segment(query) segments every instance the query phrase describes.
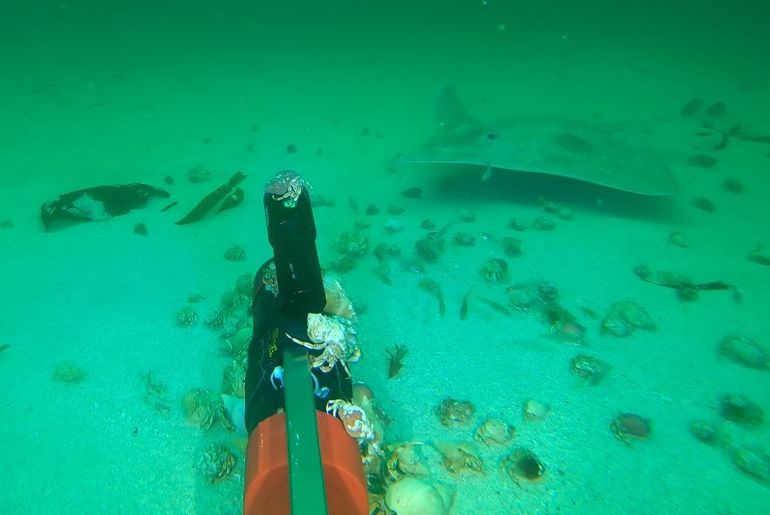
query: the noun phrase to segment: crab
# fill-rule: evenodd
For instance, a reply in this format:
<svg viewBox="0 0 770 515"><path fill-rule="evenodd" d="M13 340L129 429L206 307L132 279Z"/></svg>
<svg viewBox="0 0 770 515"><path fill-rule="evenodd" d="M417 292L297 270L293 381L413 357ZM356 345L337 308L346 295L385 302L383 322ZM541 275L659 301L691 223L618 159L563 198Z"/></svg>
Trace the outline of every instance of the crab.
<svg viewBox="0 0 770 515"><path fill-rule="evenodd" d="M390 457L386 463L387 476L390 482L395 482L405 475L412 475L420 477L427 477L429 473L417 448L425 444L419 442L408 442L397 445L393 450Z"/></svg>
<svg viewBox="0 0 770 515"><path fill-rule="evenodd" d="M237 463L237 458L226 446L220 445L212 445L205 451L198 464L199 468L211 484L216 484L228 478L233 473Z"/></svg>
<svg viewBox="0 0 770 515"><path fill-rule="evenodd" d="M287 337L294 342L311 350L322 351L320 355L308 357L312 368L318 368L323 372L331 372L338 362L350 376L351 374L347 363L357 361L361 354L356 342L355 331L346 319L334 316L328 316L317 313L308 313L307 334L312 342L305 342L286 333Z"/></svg>
<svg viewBox="0 0 770 515"><path fill-rule="evenodd" d="M579 354L571 360L571 372L585 379L592 386L599 384L611 369L611 366L598 358L584 354Z"/></svg>
<svg viewBox="0 0 770 515"><path fill-rule="evenodd" d="M451 474L457 474L466 470L476 472L483 474L485 473L482 459L476 446L472 442L456 441L436 441L431 444L439 453L443 458L442 464Z"/></svg>
<svg viewBox="0 0 770 515"><path fill-rule="evenodd" d="M392 515L395 513L386 505L385 499L383 495L378 495L370 493L368 495L368 513L371 515Z"/></svg>
<svg viewBox="0 0 770 515"><path fill-rule="evenodd" d="M475 412L475 407L468 401L459 401L451 398L447 398L443 400L441 405L436 409L436 413L443 426L450 427L462 427L470 424Z"/></svg>
<svg viewBox="0 0 770 515"><path fill-rule="evenodd" d="M307 185L301 176L292 171L288 171L279 175L272 179L268 185L267 190L272 196L275 201L286 201L286 204L291 207L295 205L303 190Z"/></svg>
<svg viewBox="0 0 770 515"><path fill-rule="evenodd" d="M651 423L650 419L642 417L633 413L623 413L616 416L611 422L609 426L610 430L615 437L629 446L633 440L639 441L649 439L651 432Z"/></svg>
<svg viewBox="0 0 770 515"><path fill-rule="evenodd" d="M190 425L199 427L203 429L209 429L223 420L224 413L221 398L216 394L209 390L200 388L196 388L189 391L184 397L182 401L182 405L185 411L187 422Z"/></svg>
<svg viewBox="0 0 770 515"><path fill-rule="evenodd" d="M364 410L351 402L343 399L334 399L328 401L326 407L326 412L341 420L346 431L352 438L359 440L372 441L374 437L373 427Z"/></svg>

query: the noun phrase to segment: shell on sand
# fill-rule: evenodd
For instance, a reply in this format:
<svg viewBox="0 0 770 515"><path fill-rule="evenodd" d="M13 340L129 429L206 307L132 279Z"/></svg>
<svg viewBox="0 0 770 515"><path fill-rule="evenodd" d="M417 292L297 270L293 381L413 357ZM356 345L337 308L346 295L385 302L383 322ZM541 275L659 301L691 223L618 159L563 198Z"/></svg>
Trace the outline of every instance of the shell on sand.
<svg viewBox="0 0 770 515"><path fill-rule="evenodd" d="M224 408L225 414L236 430L241 434L247 434L245 423L245 399L241 397L225 394L221 394L222 403Z"/></svg>
<svg viewBox="0 0 770 515"><path fill-rule="evenodd" d="M352 303L347 296L338 278L327 276L323 278L326 300L326 304L323 311L328 314L340 316L351 320L355 320L356 316Z"/></svg>
<svg viewBox="0 0 770 515"><path fill-rule="evenodd" d="M645 308L634 301L630 300L624 300L613 304L608 314L602 322L602 331L616 336L627 336L635 329L640 329L650 331L655 331L657 327L654 321Z"/></svg>
<svg viewBox="0 0 770 515"><path fill-rule="evenodd" d="M385 497L387 507L401 515L447 515L451 509L456 491L452 486L442 483L428 481L408 476L405 476L388 487Z"/></svg>
<svg viewBox="0 0 770 515"><path fill-rule="evenodd" d="M770 352L754 338L747 337L733 334L726 337L720 342L719 351L719 355L746 367L760 369L770 369Z"/></svg>
<svg viewBox="0 0 770 515"><path fill-rule="evenodd" d="M515 434L514 427L500 420L489 418L478 428L474 435L474 439L478 442L492 447L499 446L503 446L509 443L513 438Z"/></svg>
<svg viewBox="0 0 770 515"><path fill-rule="evenodd" d="M220 340L220 347L223 352L234 355L238 355L247 351L252 338L253 330L251 326L240 329L237 333L230 337Z"/></svg>
<svg viewBox="0 0 770 515"><path fill-rule="evenodd" d="M388 478L393 482L406 475L426 478L430 473L428 468L422 455L417 449L424 444L418 442L407 442L405 443L389 445L385 450L390 456L386 464Z"/></svg>
<svg viewBox="0 0 770 515"><path fill-rule="evenodd" d="M524 404L523 409L524 420L529 421L541 421L546 419L550 412L550 406L546 403L532 399L527 399Z"/></svg>

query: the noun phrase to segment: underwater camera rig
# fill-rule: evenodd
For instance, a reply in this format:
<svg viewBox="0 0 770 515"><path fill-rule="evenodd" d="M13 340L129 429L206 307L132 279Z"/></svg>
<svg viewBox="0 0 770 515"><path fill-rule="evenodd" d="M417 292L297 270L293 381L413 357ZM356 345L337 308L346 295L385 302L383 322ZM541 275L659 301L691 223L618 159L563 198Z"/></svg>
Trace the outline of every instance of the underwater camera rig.
<svg viewBox="0 0 770 515"><path fill-rule="evenodd" d="M322 313L326 302L323 280L315 243L316 231L308 190L302 177L291 171L283 171L270 180L265 188L264 199L268 238L275 256L260 268L255 279L253 338L250 345L246 385L246 427L249 432L243 505L245 514L298 515L364 515L368 513L368 497L361 456L357 442L348 434L340 420L325 411L327 397L350 399L353 381L342 363L335 364L329 372L316 376L310 365L308 348L296 342L308 340L308 314Z"/></svg>

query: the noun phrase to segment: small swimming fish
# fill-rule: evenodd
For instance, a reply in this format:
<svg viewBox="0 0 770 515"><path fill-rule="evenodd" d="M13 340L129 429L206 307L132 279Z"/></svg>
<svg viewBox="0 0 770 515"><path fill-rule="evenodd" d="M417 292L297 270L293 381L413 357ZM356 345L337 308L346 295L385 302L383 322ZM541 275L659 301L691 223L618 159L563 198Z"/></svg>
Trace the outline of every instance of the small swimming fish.
<svg viewBox="0 0 770 515"><path fill-rule="evenodd" d="M403 361L408 352L408 348L404 345L395 344L391 349L386 349L386 353L388 357L388 378L392 379L397 377L404 364Z"/></svg>

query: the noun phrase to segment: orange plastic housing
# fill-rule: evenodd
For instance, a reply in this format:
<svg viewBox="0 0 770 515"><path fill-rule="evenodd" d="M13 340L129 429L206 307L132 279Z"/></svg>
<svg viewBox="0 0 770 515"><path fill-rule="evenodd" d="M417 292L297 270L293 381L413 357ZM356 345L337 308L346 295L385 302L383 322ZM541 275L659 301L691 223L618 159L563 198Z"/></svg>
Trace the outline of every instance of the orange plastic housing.
<svg viewBox="0 0 770 515"><path fill-rule="evenodd" d="M289 491L288 460L285 413L278 413L261 422L250 435L246 455L246 474L244 494L244 515L291 515ZM368 515L368 495L362 462L357 443L345 431L342 422L328 414L316 410L319 441L323 466L328 510L329 515Z"/></svg>

